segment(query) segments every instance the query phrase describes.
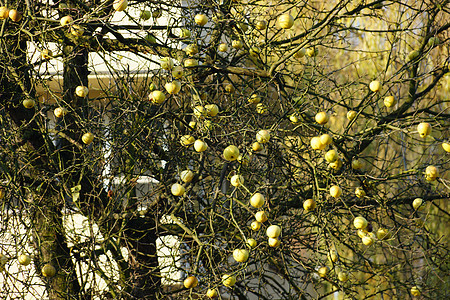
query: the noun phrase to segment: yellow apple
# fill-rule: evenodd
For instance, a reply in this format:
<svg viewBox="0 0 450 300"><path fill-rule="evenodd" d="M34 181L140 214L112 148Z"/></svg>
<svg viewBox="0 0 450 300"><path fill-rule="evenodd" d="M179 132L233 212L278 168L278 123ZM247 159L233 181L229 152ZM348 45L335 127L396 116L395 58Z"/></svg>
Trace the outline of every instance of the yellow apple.
<svg viewBox="0 0 450 300"><path fill-rule="evenodd" d="M320 142L325 145L329 145L333 143L332 137L328 134L322 134L320 137Z"/></svg>
<svg viewBox="0 0 450 300"><path fill-rule="evenodd" d="M255 208L259 208L263 206L265 201L265 200L264 196L260 193L255 193L250 199L250 205L254 207Z"/></svg>
<svg viewBox="0 0 450 300"><path fill-rule="evenodd" d="M254 220L251 224L251 229L254 231L258 231L261 227L261 222L255 221Z"/></svg>
<svg viewBox="0 0 450 300"><path fill-rule="evenodd" d="M234 275L230 274L224 274L222 277L222 284L227 287L231 287L235 285L236 281L236 277Z"/></svg>
<svg viewBox="0 0 450 300"><path fill-rule="evenodd" d="M351 110L347 112L347 119L351 121L356 118L357 114L357 112L352 110Z"/></svg>
<svg viewBox="0 0 450 300"><path fill-rule="evenodd" d="M369 85L369 89L373 92L377 92L381 90L381 83L378 81L371 81Z"/></svg>
<svg viewBox="0 0 450 300"><path fill-rule="evenodd" d="M56 275L56 270L54 266L48 263L49 264L46 264L42 267L41 272L44 277L52 277Z"/></svg>
<svg viewBox="0 0 450 300"><path fill-rule="evenodd" d="M240 175L233 175L230 180L231 184L232 185L236 187L237 187L243 184L244 182L244 177Z"/></svg>
<svg viewBox="0 0 450 300"><path fill-rule="evenodd" d="M248 239L247 239L246 243L248 247L250 247L252 249L256 247L257 245L257 241L255 239L251 238L250 238Z"/></svg>
<svg viewBox="0 0 450 300"><path fill-rule="evenodd" d="M204 152L208 147L207 143L199 139L194 142L194 148L196 152Z"/></svg>
<svg viewBox="0 0 450 300"><path fill-rule="evenodd" d="M85 143L87 145L91 144L94 139L94 135L90 132L88 132L83 134L82 139L83 143Z"/></svg>
<svg viewBox="0 0 450 300"><path fill-rule="evenodd" d="M289 116L289 120L290 120L293 125L294 123L294 125L299 123L300 121L297 115L295 114L293 114Z"/></svg>
<svg viewBox="0 0 450 300"><path fill-rule="evenodd" d="M219 113L219 107L215 104L207 104L209 105L205 105L205 107L206 111L209 116L214 117Z"/></svg>
<svg viewBox="0 0 450 300"><path fill-rule="evenodd" d="M267 143L270 139L270 135L269 131L265 130L260 130L256 135L256 140L261 144Z"/></svg>
<svg viewBox="0 0 450 300"><path fill-rule="evenodd" d="M190 67L194 67L198 66L198 60L189 58L184 61L184 67L188 68Z"/></svg>
<svg viewBox="0 0 450 300"><path fill-rule="evenodd" d="M391 236L391 234L389 230L384 228L379 228L376 233L376 235L377 239L382 240L386 240L390 238Z"/></svg>
<svg viewBox="0 0 450 300"><path fill-rule="evenodd" d="M443 151L450 152L450 143L448 142L443 142L442 144L442 148L445 150Z"/></svg>
<svg viewBox="0 0 450 300"><path fill-rule="evenodd" d="M114 10L119 11L123 11L127 8L128 4L128 0L116 0L113 2L113 6Z"/></svg>
<svg viewBox="0 0 450 300"><path fill-rule="evenodd" d="M358 229L357 232L357 234L361 239L369 233L367 231L362 229Z"/></svg>
<svg viewBox="0 0 450 300"><path fill-rule="evenodd" d="M23 106L28 109L30 109L34 107L35 105L35 101L32 99L26 99L22 101Z"/></svg>
<svg viewBox="0 0 450 300"><path fill-rule="evenodd" d="M255 27L258 30L265 30L267 27L267 22L262 20L258 20L257 22L256 20Z"/></svg>
<svg viewBox="0 0 450 300"><path fill-rule="evenodd" d="M15 9L11 9L10 11L9 9L9 14L8 14L10 19L14 22L19 22L22 18L22 13L18 11Z"/></svg>
<svg viewBox="0 0 450 300"><path fill-rule="evenodd" d="M60 19L60 24L61 26L65 26L73 22L73 18L69 15L67 16L65 16Z"/></svg>
<svg viewBox="0 0 450 300"><path fill-rule="evenodd" d="M194 276L188 276L183 282L184 287L188 289L195 288L198 284L198 279Z"/></svg>
<svg viewBox="0 0 450 300"><path fill-rule="evenodd" d="M187 29L186 28L182 28L180 31L180 38L190 38L191 36L191 32Z"/></svg>
<svg viewBox="0 0 450 300"><path fill-rule="evenodd" d="M325 112L322 111L322 112L317 113L315 116L315 120L318 124L322 125L327 123L329 120L329 115Z"/></svg>
<svg viewBox="0 0 450 300"><path fill-rule="evenodd" d="M279 246L280 246L281 242L278 238L270 238L269 236L268 241L268 243L270 247L274 247L275 248Z"/></svg>
<svg viewBox="0 0 450 300"><path fill-rule="evenodd" d="M165 70L170 70L174 67L174 63L172 59L168 57L165 57L160 60L160 67Z"/></svg>
<svg viewBox="0 0 450 300"><path fill-rule="evenodd" d="M336 150L333 149L326 152L325 156L325 160L330 163L334 162L339 159L339 158L338 154Z"/></svg>
<svg viewBox="0 0 450 300"><path fill-rule="evenodd" d="M338 280L342 282L344 282L348 281L349 277L347 272L341 271L338 274Z"/></svg>
<svg viewBox="0 0 450 300"><path fill-rule="evenodd" d="M66 108L62 107L57 107L56 109L55 107L54 114L57 118L61 118L66 115L68 111L67 110Z"/></svg>
<svg viewBox="0 0 450 300"><path fill-rule="evenodd" d="M89 89L85 86L77 86L75 90L75 94L79 97L83 98L87 96L89 92Z"/></svg>
<svg viewBox="0 0 450 300"><path fill-rule="evenodd" d="M355 191L355 195L359 198L362 198L366 196L366 193L363 188L359 187L357 187Z"/></svg>
<svg viewBox="0 0 450 300"><path fill-rule="evenodd" d="M415 210L423 210L424 206L422 206L423 202L423 199L421 198L416 198L415 200L414 198L412 205Z"/></svg>
<svg viewBox="0 0 450 300"><path fill-rule="evenodd" d="M9 9L7 7L1 6L0 9L0 20L3 20L9 17Z"/></svg>
<svg viewBox="0 0 450 300"><path fill-rule="evenodd" d="M387 96L386 98L385 96L383 103L384 101L384 105L388 108L389 108L395 105L396 104L396 100L395 100L394 96Z"/></svg>
<svg viewBox="0 0 450 300"><path fill-rule="evenodd" d="M151 92L149 96L149 99L152 103L159 104L163 103L165 100L165 94L162 92L158 90L155 90Z"/></svg>
<svg viewBox="0 0 450 300"><path fill-rule="evenodd" d="M285 29L290 29L294 24L294 19L291 15L286 13L279 16L278 16L277 20L277 24L280 28Z"/></svg>
<svg viewBox="0 0 450 300"><path fill-rule="evenodd" d="M188 44L184 50L187 55L192 56L196 55L199 51L198 46L197 44L189 44L189 46Z"/></svg>
<svg viewBox="0 0 450 300"><path fill-rule="evenodd" d="M433 181L437 179L438 176L439 178L439 171L436 166L431 165L429 167L428 165L425 171L426 177L427 182L428 181Z"/></svg>
<svg viewBox="0 0 450 300"><path fill-rule="evenodd" d="M193 112L194 116L198 118L199 119L203 119L207 112L206 108L200 105L198 105L193 108Z"/></svg>
<svg viewBox="0 0 450 300"><path fill-rule="evenodd" d="M180 184L176 183L171 186L171 193L175 196L180 196L184 195L185 191L185 187Z"/></svg>
<svg viewBox="0 0 450 300"><path fill-rule="evenodd" d="M320 137L316 137L318 136L311 138L310 144L311 144L312 149L317 150L321 150L325 149L326 145L322 143Z"/></svg>
<svg viewBox="0 0 450 300"><path fill-rule="evenodd" d="M70 30L71 34L77 37L79 37L83 35L85 30L84 29L84 28L79 25L75 24L76 25L71 26Z"/></svg>
<svg viewBox="0 0 450 300"><path fill-rule="evenodd" d="M208 298L213 299L218 297L218 293L217 289L208 289L206 295Z"/></svg>
<svg viewBox="0 0 450 300"><path fill-rule="evenodd" d="M30 264L31 262L31 257L25 254L23 254L19 256L18 259L19 264L20 264L24 266L26 266Z"/></svg>
<svg viewBox="0 0 450 300"><path fill-rule="evenodd" d="M227 44L223 43L221 43L220 45L219 43L218 50L220 52L225 52L229 49L228 48Z"/></svg>
<svg viewBox="0 0 450 300"><path fill-rule="evenodd" d="M310 57L314 57L317 56L318 52L318 49L314 47L306 49L306 55Z"/></svg>
<svg viewBox="0 0 450 300"><path fill-rule="evenodd" d="M232 43L232 47L236 49L242 49L244 45L242 41L238 40L233 40Z"/></svg>
<svg viewBox="0 0 450 300"><path fill-rule="evenodd" d="M176 79L181 79L184 75L184 70L182 66L177 66L173 68L172 72L172 76Z"/></svg>
<svg viewBox="0 0 450 300"><path fill-rule="evenodd" d="M174 81L166 83L165 86L166 91L170 94L177 94L181 89L181 83L179 81L175 80Z"/></svg>
<svg viewBox="0 0 450 300"><path fill-rule="evenodd" d="M236 161L240 154L239 150L236 146L232 145L230 145L224 149L223 154L224 159L228 161Z"/></svg>
<svg viewBox="0 0 450 300"><path fill-rule="evenodd" d="M361 169L363 166L363 165L362 161L357 158L356 158L354 159L353 159L351 164L352 168L352 169L357 170Z"/></svg>
<svg viewBox="0 0 450 300"><path fill-rule="evenodd" d="M421 295L421 291L420 290L417 286L413 286L410 291L413 296L419 296Z"/></svg>
<svg viewBox="0 0 450 300"><path fill-rule="evenodd" d="M359 216L355 218L353 222L355 228L358 229L365 229L368 225L368 221L363 217Z"/></svg>
<svg viewBox="0 0 450 300"><path fill-rule="evenodd" d="M201 26L204 26L208 21L208 17L204 14L197 14L194 19L195 23L196 23Z"/></svg>
<svg viewBox="0 0 450 300"><path fill-rule="evenodd" d="M228 82L227 82L225 83L224 84L224 88L226 92L231 94L235 92L235 89L234 85Z"/></svg>
<svg viewBox="0 0 450 300"><path fill-rule="evenodd" d="M262 145L258 142L254 142L252 145L252 149L254 152L258 152L262 150Z"/></svg>
<svg viewBox="0 0 450 300"><path fill-rule="evenodd" d="M180 143L184 146L188 147L194 144L195 140L195 138L190 135L185 135L180 138Z"/></svg>
<svg viewBox="0 0 450 300"><path fill-rule="evenodd" d="M340 169L343 165L342 159L340 158L334 162L330 163L329 166L331 168L335 170L340 170Z"/></svg>
<svg viewBox="0 0 450 300"><path fill-rule="evenodd" d="M311 211L315 209L316 205L316 203L314 199L308 199L304 201L303 206L304 210L307 211Z"/></svg>
<svg viewBox="0 0 450 300"><path fill-rule="evenodd" d="M270 225L266 230L266 235L270 238L278 238L280 236L281 232L281 227L277 225Z"/></svg>
<svg viewBox="0 0 450 300"><path fill-rule="evenodd" d="M322 266L324 267L320 267L317 272L318 272L318 275L322 278L323 278L327 277L328 271L329 273L329 268L326 266Z"/></svg>
<svg viewBox="0 0 450 300"><path fill-rule="evenodd" d="M430 134L431 134L432 128L430 124L425 122L422 122L418 124L417 128L418 134L419 132L420 137L424 138Z"/></svg>
<svg viewBox="0 0 450 300"><path fill-rule="evenodd" d="M262 223L266 222L268 219L268 217L265 211L259 211L255 214L255 218L258 222Z"/></svg>
<svg viewBox="0 0 450 300"><path fill-rule="evenodd" d="M233 252L233 258L238 262L246 262L248 260L249 254L248 250L244 249L235 249Z"/></svg>
<svg viewBox="0 0 450 300"><path fill-rule="evenodd" d="M335 185L333 185L330 189L330 195L335 198L337 198L341 196L342 194L342 190L339 186Z"/></svg>
<svg viewBox="0 0 450 300"><path fill-rule="evenodd" d="M183 182L187 183L191 182L194 176L194 173L190 170L185 170L180 173L180 178Z"/></svg>
<svg viewBox="0 0 450 300"><path fill-rule="evenodd" d="M374 238L373 240L372 236L368 235L364 235L366 236L362 237L362 239L361 239L363 244L367 246L369 246L373 244L374 242Z"/></svg>

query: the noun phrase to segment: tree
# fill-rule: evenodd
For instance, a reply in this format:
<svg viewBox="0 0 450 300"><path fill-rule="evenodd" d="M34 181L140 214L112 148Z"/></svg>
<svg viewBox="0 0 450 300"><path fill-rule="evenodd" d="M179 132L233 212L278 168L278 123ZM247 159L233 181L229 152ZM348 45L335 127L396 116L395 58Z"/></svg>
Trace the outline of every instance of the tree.
<svg viewBox="0 0 450 300"><path fill-rule="evenodd" d="M369 299L422 297L433 299L448 297L448 240L449 96L448 0L410 4L399 1L228 1L113 1L31 1L10 1L0 12L2 23L0 38L1 185L3 294L36 297L43 286L49 299L173 299L203 297L208 289L215 289L225 299L296 299L325 298L338 292L339 297ZM23 252L33 259L30 266L19 266L17 260ZM166 263L170 273L182 271L182 280L169 281ZM162 261L161 244L168 243L170 251Z"/></svg>

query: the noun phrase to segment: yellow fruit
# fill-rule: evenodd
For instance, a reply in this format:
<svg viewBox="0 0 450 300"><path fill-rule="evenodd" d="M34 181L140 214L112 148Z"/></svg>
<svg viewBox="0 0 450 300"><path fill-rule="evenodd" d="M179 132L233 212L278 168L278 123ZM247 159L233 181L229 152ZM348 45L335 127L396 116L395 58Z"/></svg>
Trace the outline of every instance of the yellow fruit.
<svg viewBox="0 0 450 300"><path fill-rule="evenodd" d="M306 53L306 48L302 48L294 54L294 57L298 59L304 57Z"/></svg>
<svg viewBox="0 0 450 300"><path fill-rule="evenodd" d="M373 244L374 243L374 239L369 235L367 235L362 238L362 243L367 246L369 246Z"/></svg>
<svg viewBox="0 0 450 300"><path fill-rule="evenodd" d="M181 137L180 140L181 145L188 147L194 144L195 140L195 138L190 135L185 135Z"/></svg>
<svg viewBox="0 0 450 300"><path fill-rule="evenodd" d="M272 247L276 248L276 247L280 246L281 242L278 238L269 238L268 241L269 246Z"/></svg>
<svg viewBox="0 0 450 300"><path fill-rule="evenodd" d="M347 272L340 271L338 274L338 280L342 282L344 282L348 281L348 279L349 277Z"/></svg>
<svg viewBox="0 0 450 300"><path fill-rule="evenodd" d="M89 89L85 86L77 86L75 90L75 94L79 97L83 98L87 96L89 92Z"/></svg>
<svg viewBox="0 0 450 300"><path fill-rule="evenodd" d="M363 188L359 187L357 187L355 191L355 195L359 198L362 198L366 196L366 193Z"/></svg>
<svg viewBox="0 0 450 300"><path fill-rule="evenodd" d="M376 235L377 239L382 240L386 240L390 238L391 236L391 234L389 230L384 228L379 228L376 233Z"/></svg>
<svg viewBox="0 0 450 300"><path fill-rule="evenodd" d="M421 291L420 290L417 286L413 286L410 291L413 296L419 296L421 295Z"/></svg>
<svg viewBox="0 0 450 300"><path fill-rule="evenodd" d="M256 193L251 197L250 201L250 205L256 208L259 208L263 206L265 201L264 196L260 193Z"/></svg>
<svg viewBox="0 0 450 300"><path fill-rule="evenodd" d="M317 113L315 116L315 120L318 124L322 125L327 123L329 120L329 115L325 112L322 111L322 112Z"/></svg>
<svg viewBox="0 0 450 300"><path fill-rule="evenodd" d="M328 277L327 276L329 269L327 266L323 266L325 267L320 267L318 270L318 275L322 278Z"/></svg>
<svg viewBox="0 0 450 300"><path fill-rule="evenodd" d="M260 103L261 99L261 97L257 94L252 94L248 100L248 102L252 104L256 104Z"/></svg>
<svg viewBox="0 0 450 300"><path fill-rule="evenodd" d="M217 289L208 289L206 295L208 298L213 299L218 297L218 294Z"/></svg>
<svg viewBox="0 0 450 300"><path fill-rule="evenodd" d="M14 9L10 9L12 10L9 10L9 14L8 14L10 19L14 22L19 22L22 18L22 13Z"/></svg>
<svg viewBox="0 0 450 300"><path fill-rule="evenodd" d="M359 216L355 218L353 223L355 228L358 229L365 229L368 225L368 221L363 217Z"/></svg>
<svg viewBox="0 0 450 300"><path fill-rule="evenodd" d="M231 287L235 285L236 281L236 277L234 275L228 274L224 274L222 277L222 284L227 287Z"/></svg>
<svg viewBox="0 0 450 300"><path fill-rule="evenodd" d="M165 70L170 70L174 67L174 63L172 59L168 57L163 57L160 61L160 67Z"/></svg>
<svg viewBox="0 0 450 300"><path fill-rule="evenodd" d="M412 205L415 210L421 210L425 207L423 205L422 207L423 201L424 200L420 198L416 198L415 200L414 198Z"/></svg>
<svg viewBox="0 0 450 300"><path fill-rule="evenodd" d="M140 18L142 20L146 21L150 19L151 16L151 12L146 10L142 10L140 13L139 19Z"/></svg>
<svg viewBox="0 0 450 300"><path fill-rule="evenodd" d="M183 67L179 66L177 66L173 68L172 72L172 76L176 79L181 79L184 75L184 71Z"/></svg>
<svg viewBox="0 0 450 300"><path fill-rule="evenodd" d="M159 104L163 103L165 99L165 94L162 92L158 90L155 90L151 92L149 96L149 99L152 103Z"/></svg>
<svg viewBox="0 0 450 300"><path fill-rule="evenodd" d="M314 57L317 56L318 52L318 49L314 47L306 49L306 55L310 57Z"/></svg>
<svg viewBox="0 0 450 300"><path fill-rule="evenodd" d="M204 152L208 147L207 143L201 140L196 140L194 143L194 148L196 152Z"/></svg>
<svg viewBox="0 0 450 300"><path fill-rule="evenodd" d="M265 211L259 211L255 214L255 218L258 222L262 223L268 220L268 217Z"/></svg>
<svg viewBox="0 0 450 300"><path fill-rule="evenodd" d="M18 257L18 261L21 265L26 266L30 264L31 262L31 257L25 254L23 254Z"/></svg>
<svg viewBox="0 0 450 300"><path fill-rule="evenodd" d="M44 277L52 277L56 275L56 270L54 266L50 264L46 264L42 267L41 272Z"/></svg>
<svg viewBox="0 0 450 300"><path fill-rule="evenodd" d="M417 127L417 130L420 136L420 137L424 138L430 134L431 134L432 129L430 124L425 122L421 122L423 123L419 123Z"/></svg>
<svg viewBox="0 0 450 300"><path fill-rule="evenodd" d="M201 26L204 26L208 21L208 17L204 14L197 14L194 19L195 23L196 23Z"/></svg>
<svg viewBox="0 0 450 300"><path fill-rule="evenodd" d="M175 80L174 81L166 83L165 86L166 91L170 94L177 94L181 89L181 83L179 81Z"/></svg>
<svg viewBox="0 0 450 300"><path fill-rule="evenodd" d="M308 212L309 211L311 211L315 209L316 205L316 203L314 199L308 199L304 201L303 206L304 210Z"/></svg>
<svg viewBox="0 0 450 300"><path fill-rule="evenodd" d="M385 96L384 102L383 100L385 106L388 108L389 108L395 105L396 104L396 100L395 100L394 96L387 96L386 98Z"/></svg>
<svg viewBox="0 0 450 300"><path fill-rule="evenodd" d="M438 171L437 167L431 165L427 167L425 171L426 175L426 180L429 181L433 181L437 179L438 176L439 178L439 169Z"/></svg>
<svg viewBox="0 0 450 300"><path fill-rule="evenodd" d="M128 4L128 0L115 0L113 4L113 7L115 11L123 11L127 8Z"/></svg>
<svg viewBox="0 0 450 300"><path fill-rule="evenodd" d="M83 143L85 143L87 145L91 144L94 138L94 135L90 132L86 132L88 133L83 134L82 139Z"/></svg>
<svg viewBox="0 0 450 300"><path fill-rule="evenodd" d="M232 43L232 47L236 49L242 49L244 45L242 41L238 40L233 40Z"/></svg>
<svg viewBox="0 0 450 300"><path fill-rule="evenodd" d="M9 17L9 9L6 7L2 6L1 8L0 6L0 20L3 20Z"/></svg>
<svg viewBox="0 0 450 300"><path fill-rule="evenodd" d="M330 195L335 198L337 198L341 196L342 194L342 190L339 186L335 185L330 188Z"/></svg>
<svg viewBox="0 0 450 300"><path fill-rule="evenodd" d="M220 52L224 52L228 51L228 47L227 44L223 43L221 43L218 47L218 51Z"/></svg>
<svg viewBox="0 0 450 300"><path fill-rule="evenodd" d="M317 150L321 150L325 149L326 145L321 142L320 137L316 137L318 136L311 138L310 144L311 144L312 149Z"/></svg>
<svg viewBox="0 0 450 300"><path fill-rule="evenodd" d="M350 111L348 111L347 114L347 119L351 121L356 118L357 114L357 112L352 110Z"/></svg>
<svg viewBox="0 0 450 300"><path fill-rule="evenodd" d="M351 164L352 168L352 169L357 170L361 169L363 166L363 165L362 161L356 158L357 159L353 159Z"/></svg>
<svg viewBox="0 0 450 300"><path fill-rule="evenodd" d="M205 107L206 111L209 116L214 117L219 113L219 109L217 105L215 104L207 104L209 105L205 105Z"/></svg>
<svg viewBox="0 0 450 300"><path fill-rule="evenodd" d="M73 18L72 17L68 15L69 16L65 16L60 19L60 24L61 26L65 26L73 22Z"/></svg>
<svg viewBox="0 0 450 300"><path fill-rule="evenodd" d="M256 140L261 144L267 143L270 139L270 135L269 131L265 130L260 130L256 135Z"/></svg>
<svg viewBox="0 0 450 300"><path fill-rule="evenodd" d="M331 136L328 134L322 134L320 137L320 142L325 145L329 145L332 144L333 141Z"/></svg>
<svg viewBox="0 0 450 300"><path fill-rule="evenodd" d="M335 170L339 170L343 165L342 159L339 158L339 159L334 162L330 163L329 166L331 168Z"/></svg>
<svg viewBox="0 0 450 300"><path fill-rule="evenodd" d="M259 22L258 20L255 24L255 28L258 30L265 30L267 26L267 25L266 21L259 20Z"/></svg>
<svg viewBox="0 0 450 300"><path fill-rule="evenodd" d="M256 152L258 152L262 150L262 145L258 142L254 142L252 145L252 150Z"/></svg>
<svg viewBox="0 0 450 300"><path fill-rule="evenodd" d="M277 225L271 225L267 228L266 233L266 235L270 238L278 238L280 236L281 232L281 227Z"/></svg>
<svg viewBox="0 0 450 300"><path fill-rule="evenodd" d="M369 85L369 89L373 92L377 92L381 90L381 83L378 81L371 81Z"/></svg>
<svg viewBox="0 0 450 300"><path fill-rule="evenodd" d="M183 182L187 183L191 182L194 176L194 173L190 170L185 170L180 173L180 178Z"/></svg>
<svg viewBox="0 0 450 300"><path fill-rule="evenodd" d="M236 161L240 154L239 150L236 146L232 145L230 145L224 149L223 154L224 159L228 161Z"/></svg>
<svg viewBox="0 0 450 300"><path fill-rule="evenodd" d="M188 276L183 282L184 287L189 289L194 288L198 285L198 279L194 276Z"/></svg>
<svg viewBox="0 0 450 300"><path fill-rule="evenodd" d="M175 196L180 196L184 195L185 191L185 187L180 184L176 183L171 186L171 193Z"/></svg>
<svg viewBox="0 0 450 300"><path fill-rule="evenodd" d="M231 184L232 185L236 187L237 187L243 184L244 182L244 177L240 175L233 175L230 180Z"/></svg>
<svg viewBox="0 0 450 300"><path fill-rule="evenodd" d="M77 37L79 37L83 35L84 33L84 28L79 25L75 24L76 25L71 26L70 30L71 34Z"/></svg>
<svg viewBox="0 0 450 300"><path fill-rule="evenodd" d="M255 221L254 220L251 224L251 229L254 231L258 231L261 227L261 222Z"/></svg>
<svg viewBox="0 0 450 300"><path fill-rule="evenodd" d="M184 50L187 55L192 56L196 55L199 51L198 46L197 44L189 44L189 46L188 44Z"/></svg>
<svg viewBox="0 0 450 300"><path fill-rule="evenodd" d="M367 231L362 229L358 229L357 232L357 234L361 239L369 233Z"/></svg>
<svg viewBox="0 0 450 300"><path fill-rule="evenodd" d="M257 245L257 241L255 239L251 238L249 238L248 240L247 238L246 244L251 248L255 248Z"/></svg>
<svg viewBox="0 0 450 300"><path fill-rule="evenodd" d="M325 158L327 162L331 163L334 162L339 159L339 158L338 154L336 150L332 149L333 150L329 150L325 155Z"/></svg>
<svg viewBox="0 0 450 300"><path fill-rule="evenodd" d="M450 152L450 143L446 142L443 142L442 144L442 148L445 150L443 151Z"/></svg>
<svg viewBox="0 0 450 300"><path fill-rule="evenodd" d="M292 123L293 124L297 124L299 123L299 119L297 115L293 114L294 115L290 115L289 118L289 119Z"/></svg>
<svg viewBox="0 0 450 300"><path fill-rule="evenodd" d="M25 108L29 109L34 107L35 105L35 101L32 99L24 99L22 103Z"/></svg>
<svg viewBox="0 0 450 300"><path fill-rule="evenodd" d="M244 249L235 249L233 252L233 258L238 262L246 262L248 260L249 254L248 250Z"/></svg>
<svg viewBox="0 0 450 300"><path fill-rule="evenodd" d="M226 92L231 94L235 92L235 88L233 84L229 83L225 83L224 86L224 88Z"/></svg>
<svg viewBox="0 0 450 300"><path fill-rule="evenodd" d="M259 114L264 114L268 113L268 109L266 105L262 103L258 103L256 106L256 112Z"/></svg>
<svg viewBox="0 0 450 300"><path fill-rule="evenodd" d="M42 59L47 60L51 59L53 55L52 51L47 49L43 49L41 53L41 55Z"/></svg>
<svg viewBox="0 0 450 300"><path fill-rule="evenodd" d="M289 14L281 14L277 19L277 23L280 28L284 29L288 29L292 27L294 23L294 17Z"/></svg>

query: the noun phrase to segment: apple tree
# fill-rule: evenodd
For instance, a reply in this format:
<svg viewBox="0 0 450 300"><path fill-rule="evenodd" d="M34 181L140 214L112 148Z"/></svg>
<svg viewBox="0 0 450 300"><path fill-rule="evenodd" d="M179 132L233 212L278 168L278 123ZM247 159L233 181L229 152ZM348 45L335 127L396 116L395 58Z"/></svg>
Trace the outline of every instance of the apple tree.
<svg viewBox="0 0 450 300"><path fill-rule="evenodd" d="M445 0L415 2L370 0L316 1L232 1L60 0L1 1L0 14L0 197L2 206L0 243L1 295L12 298L87 299L371 299L448 299L449 263L448 215L450 150L449 2Z"/></svg>

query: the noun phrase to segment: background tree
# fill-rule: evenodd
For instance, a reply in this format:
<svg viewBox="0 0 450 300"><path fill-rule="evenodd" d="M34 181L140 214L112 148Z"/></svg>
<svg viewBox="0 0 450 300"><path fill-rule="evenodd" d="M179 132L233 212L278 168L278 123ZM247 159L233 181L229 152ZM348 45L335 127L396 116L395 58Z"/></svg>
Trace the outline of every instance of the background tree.
<svg viewBox="0 0 450 300"><path fill-rule="evenodd" d="M0 8L1 197L3 294L11 298L42 297L43 289L49 299L183 299L212 296L215 290L223 299L302 299L334 297L361 299L448 298L448 284L449 114L449 1L406 3L399 1L188 1L66 1L9 1ZM170 253L157 252L167 243ZM181 270L181 279L172 278Z"/></svg>

